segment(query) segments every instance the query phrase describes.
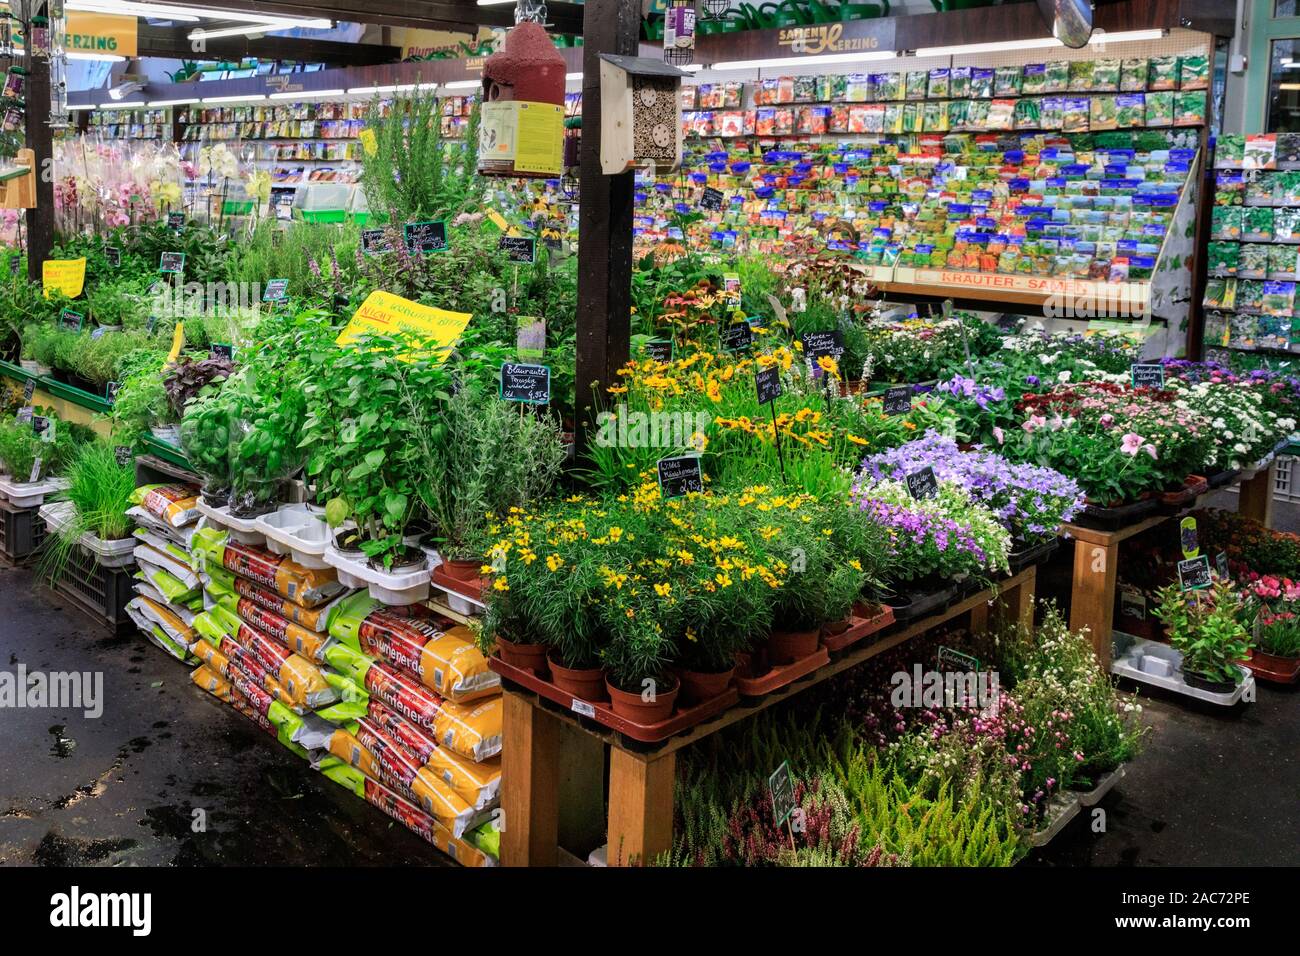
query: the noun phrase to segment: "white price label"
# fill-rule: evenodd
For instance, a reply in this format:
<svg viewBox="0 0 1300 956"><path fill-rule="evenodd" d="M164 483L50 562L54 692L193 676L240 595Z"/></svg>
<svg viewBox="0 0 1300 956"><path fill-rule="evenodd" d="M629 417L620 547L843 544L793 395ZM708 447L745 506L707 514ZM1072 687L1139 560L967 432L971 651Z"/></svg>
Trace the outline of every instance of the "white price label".
<svg viewBox="0 0 1300 956"><path fill-rule="evenodd" d="M591 703L574 698L571 704L572 711L586 717L593 718L597 715L594 707Z"/></svg>

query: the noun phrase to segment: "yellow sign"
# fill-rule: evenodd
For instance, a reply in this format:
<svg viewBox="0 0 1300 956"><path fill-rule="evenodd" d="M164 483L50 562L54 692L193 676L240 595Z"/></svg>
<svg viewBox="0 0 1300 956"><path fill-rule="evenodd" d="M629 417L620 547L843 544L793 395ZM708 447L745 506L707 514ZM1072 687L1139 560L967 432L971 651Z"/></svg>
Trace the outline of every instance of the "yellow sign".
<svg viewBox="0 0 1300 956"><path fill-rule="evenodd" d="M81 52L108 54L131 58L138 55L136 17L76 11L68 11L65 39L65 47L68 54Z"/></svg>
<svg viewBox="0 0 1300 956"><path fill-rule="evenodd" d="M564 111L562 106L531 102L519 103L515 164L516 171L560 175L563 170Z"/></svg>
<svg viewBox="0 0 1300 956"><path fill-rule="evenodd" d="M492 37L492 30L487 27L480 27L477 35L466 32L454 32L431 30L420 28L391 27L391 45L400 47L402 60L426 57L435 52L452 52L460 55L462 43L476 44L481 41Z"/></svg>
<svg viewBox="0 0 1300 956"><path fill-rule="evenodd" d="M176 362L184 345L185 341L184 325L182 321L178 321L174 328L173 339L172 346L165 364L169 365Z"/></svg>
<svg viewBox="0 0 1300 956"><path fill-rule="evenodd" d="M801 26L780 29L778 36L778 45L789 47L791 53L809 55L877 50L880 45L880 39L875 36L843 37L844 26L839 23L829 25Z"/></svg>
<svg viewBox="0 0 1300 956"><path fill-rule="evenodd" d="M366 128L360 131L358 137L362 144L366 155L373 158L378 152L376 136L373 130Z"/></svg>
<svg viewBox="0 0 1300 956"><path fill-rule="evenodd" d="M75 260L45 260L42 265L42 273L44 293L47 299L52 291L60 292L69 298L75 298L80 295L84 287L86 259L83 257Z"/></svg>
<svg viewBox="0 0 1300 956"><path fill-rule="evenodd" d="M347 345L365 335L408 335L424 340L431 340L430 344L441 349L444 356L463 332L473 314L452 312L419 304L381 290L371 292L335 341L340 345Z"/></svg>

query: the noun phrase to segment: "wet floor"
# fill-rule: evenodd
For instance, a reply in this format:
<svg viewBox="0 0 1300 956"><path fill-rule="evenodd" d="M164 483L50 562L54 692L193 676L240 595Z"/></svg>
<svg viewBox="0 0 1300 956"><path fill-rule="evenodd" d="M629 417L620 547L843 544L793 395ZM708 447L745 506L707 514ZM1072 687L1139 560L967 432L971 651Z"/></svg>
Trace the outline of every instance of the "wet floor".
<svg viewBox="0 0 1300 956"><path fill-rule="evenodd" d="M79 710L0 708L0 865L451 865L447 858L378 810L318 774L250 722L189 683L189 670L136 633L114 638L48 590L34 587L31 571L0 568L0 672L15 673L21 663L30 672L87 671L103 673L103 715L92 719Z"/></svg>

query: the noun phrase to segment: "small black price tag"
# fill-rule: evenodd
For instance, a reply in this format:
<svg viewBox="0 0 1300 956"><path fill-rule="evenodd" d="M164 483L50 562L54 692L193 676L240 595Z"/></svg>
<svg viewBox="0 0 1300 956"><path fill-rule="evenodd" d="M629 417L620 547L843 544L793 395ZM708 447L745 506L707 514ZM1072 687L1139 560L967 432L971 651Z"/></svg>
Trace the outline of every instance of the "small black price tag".
<svg viewBox="0 0 1300 956"><path fill-rule="evenodd" d="M703 487L701 464L698 456L691 455L660 459L657 464L658 480L662 498L669 499L682 497L690 493L702 493Z"/></svg>
<svg viewBox="0 0 1300 956"><path fill-rule="evenodd" d="M938 494L938 487L937 480L932 467L928 466L920 470L907 475L905 480L910 494L915 499L924 499L933 497Z"/></svg>
<svg viewBox="0 0 1300 956"><path fill-rule="evenodd" d="M30 423L33 421L34 411L33 407L28 405L19 408L15 419L20 423Z"/></svg>
<svg viewBox="0 0 1300 956"><path fill-rule="evenodd" d="M235 350L233 344L221 343L211 343L209 355L213 358L224 358L233 361Z"/></svg>
<svg viewBox="0 0 1300 956"><path fill-rule="evenodd" d="M1134 388L1144 387L1163 388L1165 380L1165 365L1157 363L1139 363L1131 365L1131 383Z"/></svg>
<svg viewBox="0 0 1300 956"><path fill-rule="evenodd" d="M152 333L155 329L157 322L157 316L153 315L148 315L146 325L147 332Z"/></svg>
<svg viewBox="0 0 1300 956"><path fill-rule="evenodd" d="M33 415L31 419L32 432L46 440L50 440L46 435L52 435L51 420L45 416L39 416Z"/></svg>
<svg viewBox="0 0 1300 956"><path fill-rule="evenodd" d="M426 253L447 250L446 225L444 221L409 222L403 226L404 241L409 252L416 253Z"/></svg>
<svg viewBox="0 0 1300 956"><path fill-rule="evenodd" d="M106 385L105 393L106 395L106 400L111 403L115 402L116 395L120 388L121 387L119 382L109 381Z"/></svg>
<svg viewBox="0 0 1300 956"><path fill-rule="evenodd" d="M287 291L289 280L281 278L268 280L264 289L262 300L265 302L279 302L287 299Z"/></svg>
<svg viewBox="0 0 1300 956"><path fill-rule="evenodd" d="M126 467L133 459L133 455L130 447L123 445L119 445L115 447L115 454L116 460L119 466Z"/></svg>
<svg viewBox="0 0 1300 956"><path fill-rule="evenodd" d="M942 673L978 673L980 669L980 662L978 658L952 648L940 645L936 657L936 669Z"/></svg>
<svg viewBox="0 0 1300 956"><path fill-rule="evenodd" d="M1226 579L1229 577L1229 570L1228 557L1225 551L1220 551L1216 556L1215 562L1216 566L1216 571L1221 578Z"/></svg>
<svg viewBox="0 0 1300 956"><path fill-rule="evenodd" d="M184 227L186 220L184 212L170 212L167 217L167 222L168 228L178 231Z"/></svg>
<svg viewBox="0 0 1300 956"><path fill-rule="evenodd" d="M17 254L13 254L9 260L9 271L10 275L15 277L19 274L21 266L21 257Z"/></svg>
<svg viewBox="0 0 1300 956"><path fill-rule="evenodd" d="M112 267L116 268L121 265L121 252L120 248L111 246L105 248L104 252L107 263Z"/></svg>
<svg viewBox="0 0 1300 956"><path fill-rule="evenodd" d="M391 251L391 247L387 235L387 231L383 229L368 229L360 232L361 247L364 255L369 255Z"/></svg>
<svg viewBox="0 0 1300 956"><path fill-rule="evenodd" d="M34 379L28 379L24 385L23 394L24 404L30 404L32 398L36 387L36 383Z"/></svg>
<svg viewBox="0 0 1300 956"><path fill-rule="evenodd" d="M780 367L775 365L768 368L758 369L755 374L755 383L758 402L763 405L774 401L782 396L783 390L780 375Z"/></svg>
<svg viewBox="0 0 1300 956"><path fill-rule="evenodd" d="M535 262L536 256L536 238L526 236L510 236L502 235L499 241L499 249L506 252L508 261L515 263L530 264Z"/></svg>
<svg viewBox="0 0 1300 956"><path fill-rule="evenodd" d="M907 414L912 411L912 389L910 385L891 387L886 391L883 401L883 410L885 415L889 416Z"/></svg>
<svg viewBox="0 0 1300 956"><path fill-rule="evenodd" d="M1206 554L1197 557L1183 560L1178 563L1177 568L1180 585L1183 591L1205 589L1213 583L1209 558Z"/></svg>
<svg viewBox="0 0 1300 956"><path fill-rule="evenodd" d="M503 400L542 405L549 403L550 398L551 379L549 366L541 365L504 363L501 367L499 381L499 395Z"/></svg>
<svg viewBox="0 0 1300 956"><path fill-rule="evenodd" d="M699 201L699 208L711 211L716 211L721 210L724 200L724 195L722 191L712 187L706 187Z"/></svg>
<svg viewBox="0 0 1300 956"><path fill-rule="evenodd" d="M824 331L807 333L801 339L805 356L814 366L820 357L830 357L838 361L844 352L843 337L839 330Z"/></svg>
<svg viewBox="0 0 1300 956"><path fill-rule="evenodd" d="M76 332L80 332L83 328L85 319L83 314L70 309L65 309L61 311L60 322L61 327L66 330Z"/></svg>
<svg viewBox="0 0 1300 956"><path fill-rule="evenodd" d="M183 272L186 254L179 252L163 252L160 257L159 273L168 274L179 274Z"/></svg>
<svg viewBox="0 0 1300 956"><path fill-rule="evenodd" d="M795 810L794 787L789 768L788 761L784 761L769 777L769 789L772 801L775 823L778 827L788 820Z"/></svg>
<svg viewBox="0 0 1300 956"><path fill-rule="evenodd" d="M741 321L732 323L724 327L720 333L720 342L721 350L731 352L746 351L752 348L753 342L753 330L748 322Z"/></svg>
<svg viewBox="0 0 1300 956"><path fill-rule="evenodd" d="M658 362L664 363L671 362L673 355L673 343L669 340L654 340L646 343L644 350L646 355Z"/></svg>

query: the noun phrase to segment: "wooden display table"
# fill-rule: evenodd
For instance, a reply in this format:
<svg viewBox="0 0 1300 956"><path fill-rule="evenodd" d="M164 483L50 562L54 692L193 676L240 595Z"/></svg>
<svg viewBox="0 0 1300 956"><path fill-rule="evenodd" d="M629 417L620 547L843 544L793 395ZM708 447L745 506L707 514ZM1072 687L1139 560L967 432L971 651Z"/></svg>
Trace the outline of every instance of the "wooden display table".
<svg viewBox="0 0 1300 956"><path fill-rule="evenodd" d="M514 866L555 866L576 859L563 846L593 847L607 841L608 865L637 865L671 849L673 833L673 795L676 752L932 629L967 615L973 632L986 629L990 621L1018 621L1032 627L1037 567L1031 565L1000 583L997 593L985 589L957 602L944 611L904 626L823 666L804 679L748 705L743 703L653 748L631 749L621 736L563 710L510 682L505 682L501 802L505 822L501 837L501 863ZM605 801L604 774L606 750L609 758L608 797Z"/></svg>
<svg viewBox="0 0 1300 956"><path fill-rule="evenodd" d="M1063 531L1075 539L1070 624L1072 630L1088 629L1090 639L1099 662L1108 669L1112 654L1112 625L1117 576L1118 550L1121 542L1176 517L1168 513L1151 517L1114 531L1101 531L1070 524L1065 525ZM1238 513L1267 525L1271 524L1275 462L1240 483ZM1190 507L1200 507L1201 498Z"/></svg>

